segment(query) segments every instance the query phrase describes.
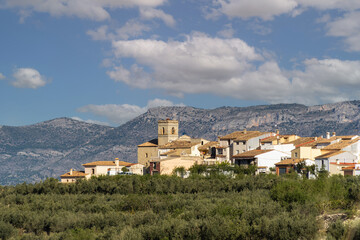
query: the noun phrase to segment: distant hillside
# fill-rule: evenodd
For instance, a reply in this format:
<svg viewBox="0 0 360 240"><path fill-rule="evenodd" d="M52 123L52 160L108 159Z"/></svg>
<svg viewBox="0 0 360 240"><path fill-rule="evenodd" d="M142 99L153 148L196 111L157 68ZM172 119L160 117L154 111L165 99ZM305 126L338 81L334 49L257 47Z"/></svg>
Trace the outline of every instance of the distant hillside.
<svg viewBox="0 0 360 240"><path fill-rule="evenodd" d="M247 129L251 130L272 131L279 129L282 134L297 134L301 136L317 136L324 135L327 131L331 132L335 131L338 135L351 134L360 134L360 101L350 101L309 107L297 104L282 104L247 107L223 107L209 110L190 107L162 107L151 109L142 115L116 128L109 127L86 123L67 118L62 118L22 127L12 127L4 126L0 128L0 162L3 166L0 170L0 184L13 184L25 181L29 182L38 181L47 177L57 177L71 168L82 169L81 164L91 161L100 160L108 160L118 157L122 160L136 162L136 145L156 137L157 131L157 120L168 118L180 120L180 134L185 134L195 137L203 137L213 141L219 136L238 130Z"/></svg>

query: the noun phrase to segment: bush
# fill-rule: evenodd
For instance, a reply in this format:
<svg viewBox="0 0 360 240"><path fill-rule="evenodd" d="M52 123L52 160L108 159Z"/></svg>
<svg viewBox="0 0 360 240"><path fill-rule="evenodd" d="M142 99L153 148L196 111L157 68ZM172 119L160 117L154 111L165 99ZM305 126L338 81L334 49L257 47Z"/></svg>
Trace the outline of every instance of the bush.
<svg viewBox="0 0 360 240"><path fill-rule="evenodd" d="M15 231L14 227L10 224L2 221L0 221L0 239L1 239L5 240L10 238L13 234Z"/></svg>

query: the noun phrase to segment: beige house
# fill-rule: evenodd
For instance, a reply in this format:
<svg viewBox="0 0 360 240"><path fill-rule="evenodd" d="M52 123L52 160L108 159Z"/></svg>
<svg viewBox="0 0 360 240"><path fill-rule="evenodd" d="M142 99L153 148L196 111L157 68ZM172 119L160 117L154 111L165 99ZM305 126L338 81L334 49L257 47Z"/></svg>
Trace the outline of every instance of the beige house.
<svg viewBox="0 0 360 240"><path fill-rule="evenodd" d="M85 174L89 174L90 176L109 175L114 175L121 174L123 171L124 166L129 172L136 174L143 174L143 170L140 169L144 167L142 164L138 164L130 163L122 161L119 161L119 159L115 159L115 161L99 161L82 164L85 168ZM133 169L136 172L132 172Z"/></svg>
<svg viewBox="0 0 360 240"><path fill-rule="evenodd" d="M60 176L61 179L61 183L71 183L75 182L80 179L89 179L90 177L90 175L85 173L84 171L75 171L72 169L70 169L70 171Z"/></svg>
<svg viewBox="0 0 360 240"><path fill-rule="evenodd" d="M241 153L256 149L260 147L260 140L275 135L275 133L267 132L253 131L249 131L245 130L243 131L237 131L224 136L219 138L219 145L215 148L217 149L216 154L216 160L219 162L231 162L232 156L237 155Z"/></svg>
<svg viewBox="0 0 360 240"><path fill-rule="evenodd" d="M290 142L294 141L300 138L299 136L295 135L280 135L278 131L276 135L261 139L260 142L262 148L268 145L277 145L286 144Z"/></svg>
<svg viewBox="0 0 360 240"><path fill-rule="evenodd" d="M200 164L199 165L203 163L203 159L200 157L182 156L180 157L171 157L164 159L150 162L150 174L153 175L159 174L162 175L169 175L173 174L174 170L175 169L183 166L186 171L191 167L196 164Z"/></svg>
<svg viewBox="0 0 360 240"><path fill-rule="evenodd" d="M137 154L138 158L138 163L139 163L145 166L145 168L149 168L149 164L152 158L157 157L158 157L158 139L153 139L153 140L146 142L142 144L138 145L138 150Z"/></svg>
<svg viewBox="0 0 360 240"><path fill-rule="evenodd" d="M294 148L291 152L291 158L296 159L300 159L298 158L305 159L309 159L313 160L318 156L324 153L325 152L316 147L317 142L321 141L322 139L321 138L313 137L303 137L305 138L301 138L289 143L293 143L295 146L295 150Z"/></svg>

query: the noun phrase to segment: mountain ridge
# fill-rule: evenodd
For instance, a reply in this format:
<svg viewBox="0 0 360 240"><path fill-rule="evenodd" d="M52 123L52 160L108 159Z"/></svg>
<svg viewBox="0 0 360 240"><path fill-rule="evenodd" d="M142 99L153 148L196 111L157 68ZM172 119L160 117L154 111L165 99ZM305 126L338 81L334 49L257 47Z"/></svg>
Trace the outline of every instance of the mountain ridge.
<svg viewBox="0 0 360 240"><path fill-rule="evenodd" d="M47 177L57 177L66 172L71 168L82 169L81 164L92 161L109 160L117 157L124 161L136 162L136 146L144 142L157 137L157 120L161 119L170 118L179 120L179 134L185 134L195 137L202 137L211 140L216 140L218 136L242 129L266 131L275 131L279 129L282 134L297 134L301 136L318 136L323 135L327 132L336 132L340 134L360 134L360 101L356 100L323 105L307 106L300 104L285 104L263 105L244 107L221 107L214 109L204 109L185 106L178 106L151 108L145 113L117 127L112 127L83 122L69 118L58 118L30 125L17 127L5 126L0 127L0 162L3 167L0 171L0 185L14 184L25 181L30 182L40 181Z"/></svg>

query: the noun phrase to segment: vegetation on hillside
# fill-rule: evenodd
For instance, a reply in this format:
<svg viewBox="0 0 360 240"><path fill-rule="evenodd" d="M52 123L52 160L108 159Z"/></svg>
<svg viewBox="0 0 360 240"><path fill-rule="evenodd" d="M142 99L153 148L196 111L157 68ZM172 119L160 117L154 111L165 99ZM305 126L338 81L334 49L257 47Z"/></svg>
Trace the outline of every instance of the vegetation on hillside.
<svg viewBox="0 0 360 240"><path fill-rule="evenodd" d="M360 178L321 175L315 180L300 179L296 173L283 177L272 175L253 175L237 174L236 178L214 172L206 177L196 173L202 170L195 166L190 178L184 179L174 176L105 176L69 184L61 184L55 179L48 179L42 183L0 187L0 239L7 239L315 239L320 236L324 223L319 216L325 213L342 212L349 218L355 214L360 200ZM341 221L332 222L324 234L330 239L340 239L345 236L360 236L360 226L355 225L350 228Z"/></svg>

